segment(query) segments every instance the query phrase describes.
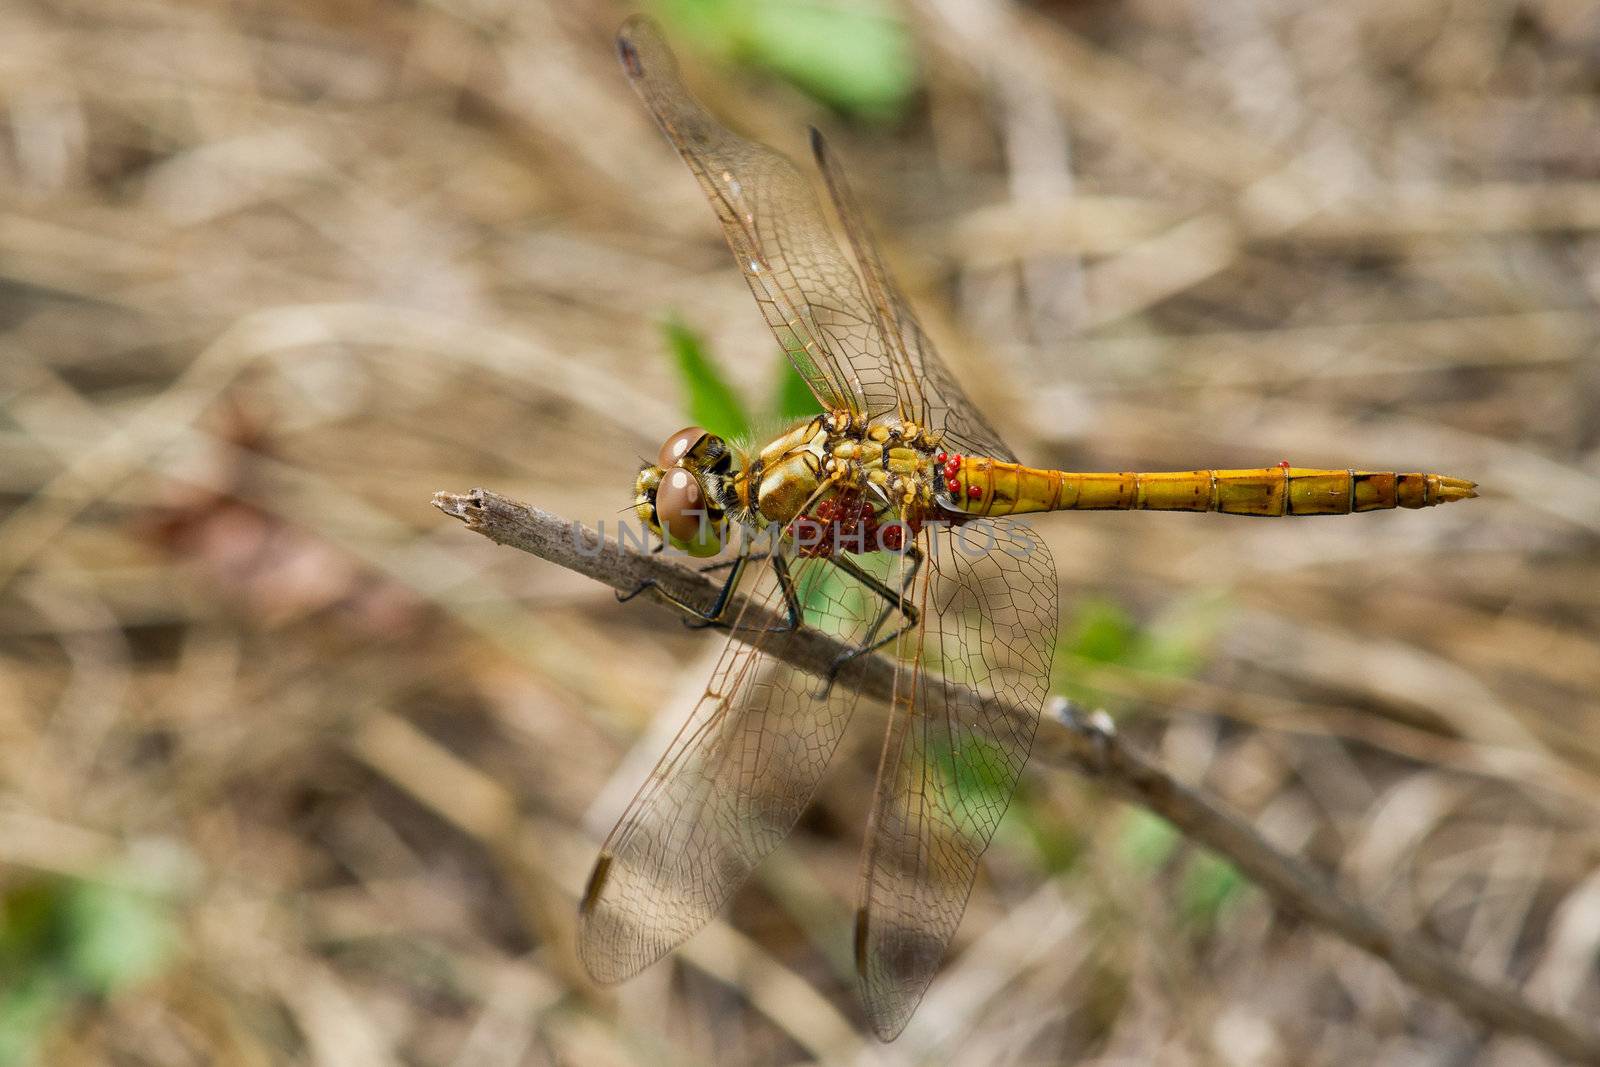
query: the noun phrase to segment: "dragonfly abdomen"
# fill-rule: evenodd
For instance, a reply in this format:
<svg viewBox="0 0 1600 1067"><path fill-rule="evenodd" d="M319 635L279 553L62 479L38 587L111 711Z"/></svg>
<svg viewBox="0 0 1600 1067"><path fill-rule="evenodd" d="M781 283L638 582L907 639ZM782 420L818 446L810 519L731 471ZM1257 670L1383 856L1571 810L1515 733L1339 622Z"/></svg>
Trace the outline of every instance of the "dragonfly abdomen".
<svg viewBox="0 0 1600 1067"><path fill-rule="evenodd" d="M1343 514L1395 508L1422 508L1475 496L1474 482L1433 474L1299 468L1282 465L1267 468L1170 472L1066 472L1035 468L979 457L960 457L953 475L947 474L948 505L969 514L991 516L1066 510L1114 510L1213 511L1230 514L1267 516Z"/></svg>

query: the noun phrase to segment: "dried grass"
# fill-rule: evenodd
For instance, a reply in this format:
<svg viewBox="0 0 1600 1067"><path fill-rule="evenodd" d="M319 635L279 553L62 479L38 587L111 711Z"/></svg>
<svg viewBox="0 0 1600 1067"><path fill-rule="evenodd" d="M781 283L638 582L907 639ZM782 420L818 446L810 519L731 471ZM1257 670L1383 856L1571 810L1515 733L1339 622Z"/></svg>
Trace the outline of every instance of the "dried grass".
<svg viewBox="0 0 1600 1067"><path fill-rule="evenodd" d="M875 730L846 743L815 816L713 932L615 994L588 986L570 952L574 892L593 851L591 804L636 780L656 715L678 715L709 647L663 613L467 537L426 505L433 490L485 484L593 522L627 503L635 462L678 425L679 397L655 324L669 306L707 334L739 385L769 390L774 351L694 189L615 71L607 41L624 12L609 4L117 4L88 1L0 8L0 494L0 891L121 871L155 888L179 936L160 973L105 1000L78 999L47 1029L41 1062L399 1064L722 1062L1548 1062L1528 1043L1478 1032L1367 958L1239 890L1215 917L1195 917L1194 861L1180 844L1144 863L1128 813L1084 783L1034 779L994 848L950 963L902 1041L884 1049L861 1042L843 949ZM831 130L946 355L1031 460L1081 468L1298 465L1442 470L1483 482L1484 499L1440 511L1260 525L1221 517L1087 514L1046 523L1070 598L1109 597L1154 629L1189 606L1218 603L1199 672L1181 677L1068 655L1062 670L1095 685L1178 773L1218 791L1369 904L1576 1019L1600 1014L1600 901L1593 816L1600 798L1600 362L1598 19L1586 3L1285 5L924 0L907 11L926 68L923 106L895 129L852 128L763 77L689 58L692 78L724 115L794 151L808 121Z"/></svg>

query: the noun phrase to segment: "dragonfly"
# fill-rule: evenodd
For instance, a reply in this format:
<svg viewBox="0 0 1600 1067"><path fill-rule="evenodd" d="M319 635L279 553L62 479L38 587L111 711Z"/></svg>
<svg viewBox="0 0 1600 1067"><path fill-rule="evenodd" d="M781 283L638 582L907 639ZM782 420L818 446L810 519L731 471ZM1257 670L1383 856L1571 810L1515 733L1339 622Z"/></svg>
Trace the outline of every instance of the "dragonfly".
<svg viewBox="0 0 1600 1067"><path fill-rule="evenodd" d="M1476 495L1474 482L1432 474L1274 467L1238 470L1076 473L1024 466L953 377L892 280L835 156L814 129L810 145L852 257L848 259L809 180L786 156L727 129L688 94L657 25L640 15L622 25L616 47L626 76L707 197L760 310L822 411L763 442L731 441L694 426L673 434L637 476L633 511L660 541L703 558L733 550L733 529L764 531L768 538L741 538L714 603L696 606L655 590L697 622L733 630L704 693L602 846L579 906L579 955L597 982L618 983L663 957L716 915L760 861L788 835L811 800L859 700L846 663L879 652L894 662L894 678L863 849L854 927L854 962L866 1017L881 1040L899 1035L928 988L962 917L984 854L1024 769L1047 692L1059 619L1057 572L1045 541L1017 516L1051 511L1128 509L1290 517L1429 507ZM820 629L846 648L822 680L789 664L786 648L804 627ZM995 711L1006 704L1032 712L1032 726ZM743 613L775 621L755 630ZM751 590L736 613L735 588Z"/></svg>

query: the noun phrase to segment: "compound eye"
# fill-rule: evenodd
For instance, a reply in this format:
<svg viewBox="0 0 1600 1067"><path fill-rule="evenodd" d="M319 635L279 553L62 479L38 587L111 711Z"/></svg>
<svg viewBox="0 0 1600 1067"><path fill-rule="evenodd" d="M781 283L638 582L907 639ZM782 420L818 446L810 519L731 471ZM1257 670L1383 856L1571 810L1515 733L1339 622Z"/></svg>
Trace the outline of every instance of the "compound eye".
<svg viewBox="0 0 1600 1067"><path fill-rule="evenodd" d="M704 493L697 478L683 467L672 467L665 472L657 489L655 503L657 516L661 525L676 541L693 542L711 525Z"/></svg>
<svg viewBox="0 0 1600 1067"><path fill-rule="evenodd" d="M657 465L664 470L675 466L684 455L702 438L707 435L707 431L701 427L691 426L678 431L666 440L658 454Z"/></svg>

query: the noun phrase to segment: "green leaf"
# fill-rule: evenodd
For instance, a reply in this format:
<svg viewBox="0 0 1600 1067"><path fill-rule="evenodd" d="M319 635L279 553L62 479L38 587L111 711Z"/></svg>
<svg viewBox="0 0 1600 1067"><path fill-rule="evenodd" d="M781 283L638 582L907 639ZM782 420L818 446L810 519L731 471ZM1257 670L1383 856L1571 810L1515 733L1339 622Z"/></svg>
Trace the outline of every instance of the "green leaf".
<svg viewBox="0 0 1600 1067"><path fill-rule="evenodd" d="M6 892L3 901L3 923L0 927L0 976L17 973L34 965L36 961L49 955L58 936L58 919L61 897L67 883L57 878L21 883Z"/></svg>
<svg viewBox="0 0 1600 1067"><path fill-rule="evenodd" d="M695 48L725 57L730 54L740 33L743 20L740 0L655 0L653 7L654 13L676 36L680 36Z"/></svg>
<svg viewBox="0 0 1600 1067"><path fill-rule="evenodd" d="M738 60L778 75L820 102L852 115L878 121L891 120L902 112L917 86L917 72L907 26L885 5L874 3L830 3L817 0L656 0L655 11L670 28L702 50Z"/></svg>
<svg viewBox="0 0 1600 1067"><path fill-rule="evenodd" d="M687 395L688 416L694 424L724 438L739 438L749 435L749 420L735 392L722 377L709 357L701 338L674 316L663 324L664 335L676 361L680 378Z"/></svg>
<svg viewBox="0 0 1600 1067"><path fill-rule="evenodd" d="M1136 623L1126 610L1112 600L1090 599L1079 603L1074 622L1067 638L1066 646L1069 653L1079 658L1104 663L1126 663L1132 656L1139 640L1139 633Z"/></svg>
<svg viewBox="0 0 1600 1067"><path fill-rule="evenodd" d="M1181 910L1186 922L1207 929L1212 928L1223 914L1240 896L1249 884L1237 868L1227 861L1208 851L1201 851L1194 854L1186 865L1180 886Z"/></svg>
<svg viewBox="0 0 1600 1067"><path fill-rule="evenodd" d="M1190 676L1204 664L1208 650L1229 608L1228 598L1218 595L1197 595L1175 601L1143 629L1127 665L1147 673L1178 677Z"/></svg>
<svg viewBox="0 0 1600 1067"><path fill-rule="evenodd" d="M178 943L169 904L160 897L117 882L44 877L17 885L4 895L0 919L0 1067L30 1062L45 1034L72 1005L86 995L103 996L162 970Z"/></svg>
<svg viewBox="0 0 1600 1067"><path fill-rule="evenodd" d="M916 69L905 24L873 5L840 5L792 0L767 0L746 5L747 19L743 42L745 55L753 62L779 74L816 99L849 114L882 121L899 116L916 86Z"/></svg>
<svg viewBox="0 0 1600 1067"><path fill-rule="evenodd" d="M1192 674L1205 664L1207 653L1228 608L1226 597L1200 596L1178 600L1151 622L1141 625L1123 608L1111 600L1089 600L1081 603L1071 624L1064 629L1063 647L1065 652L1052 676L1052 685L1058 691L1085 704L1105 707L1114 714L1127 701L1117 695L1098 691L1092 683L1093 665L1104 664L1143 674L1179 678Z"/></svg>
<svg viewBox="0 0 1600 1067"><path fill-rule="evenodd" d="M878 602L876 596L858 581L833 566L815 566L804 569L796 581L796 593L802 609L808 616L819 618L831 611L843 617L863 617Z"/></svg>
<svg viewBox="0 0 1600 1067"><path fill-rule="evenodd" d="M34 970L9 983L0 993L0 1067L10 1067L34 1062L39 1044L63 1012L72 995L57 974L49 970Z"/></svg>
<svg viewBox="0 0 1600 1067"><path fill-rule="evenodd" d="M81 986L102 995L156 974L163 968L175 948L176 935L167 904L156 896L130 887L107 882L82 881L64 899L63 931L66 936L65 962L68 970Z"/></svg>
<svg viewBox="0 0 1600 1067"><path fill-rule="evenodd" d="M1084 853L1086 845L1081 824L1066 819L1030 791L1025 780L1014 797L1007 819L1001 826L1002 833L1008 824L1021 826L1017 833L1025 834L1047 871L1053 874L1063 873L1075 867Z"/></svg>
<svg viewBox="0 0 1600 1067"><path fill-rule="evenodd" d="M1008 766L1007 754L999 745L984 738L975 736L964 738L954 746L941 739L934 739L928 746L925 758L944 783L944 794L960 808L974 812L973 822L980 822L986 817L983 813L1009 801L1013 778Z"/></svg>
<svg viewBox="0 0 1600 1067"><path fill-rule="evenodd" d="M784 358L782 365L775 405L776 415L785 422L799 422L821 413L823 409L805 381Z"/></svg>
<svg viewBox="0 0 1600 1067"><path fill-rule="evenodd" d="M1178 831L1164 819L1141 809L1133 809L1128 812L1116 845L1117 853L1128 867L1146 873L1153 873L1169 859L1181 838Z"/></svg>

